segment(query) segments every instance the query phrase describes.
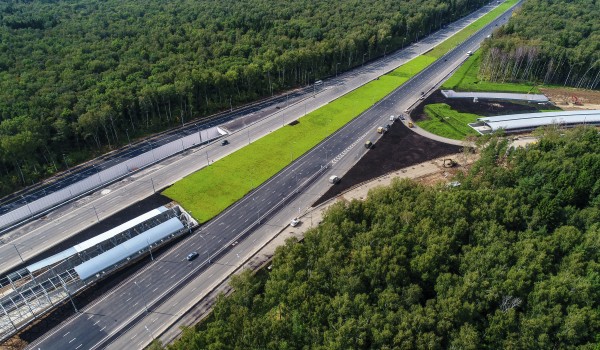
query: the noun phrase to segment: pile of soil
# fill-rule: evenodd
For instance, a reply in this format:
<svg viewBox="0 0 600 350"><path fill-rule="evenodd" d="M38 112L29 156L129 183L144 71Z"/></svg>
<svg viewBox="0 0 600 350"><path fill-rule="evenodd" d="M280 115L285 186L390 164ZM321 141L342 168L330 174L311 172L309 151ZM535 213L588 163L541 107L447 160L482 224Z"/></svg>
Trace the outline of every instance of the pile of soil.
<svg viewBox="0 0 600 350"><path fill-rule="evenodd" d="M327 200L335 197L344 191L356 185L391 172L447 155L461 152L462 147L439 142L424 137L412 131L400 121L393 123L390 129L375 145L357 164L344 175L339 183L331 188L312 205L315 206Z"/></svg>
<svg viewBox="0 0 600 350"><path fill-rule="evenodd" d="M430 104L443 103L448 104L451 108L460 112L475 114L482 116L492 116L509 114L528 113L533 113L538 111L538 105L524 102L513 102L481 99L475 104L472 99L461 98L451 99L446 98L439 90L437 90L416 107L411 114L412 120L419 121L427 119L427 117L424 113L423 109L425 105ZM542 109L560 109L550 105L544 105Z"/></svg>

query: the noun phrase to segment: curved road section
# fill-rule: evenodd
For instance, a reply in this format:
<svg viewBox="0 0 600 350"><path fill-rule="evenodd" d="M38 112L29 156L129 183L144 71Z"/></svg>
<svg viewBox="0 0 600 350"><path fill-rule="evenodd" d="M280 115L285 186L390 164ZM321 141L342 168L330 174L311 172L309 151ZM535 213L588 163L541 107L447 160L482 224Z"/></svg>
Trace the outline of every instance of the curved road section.
<svg viewBox="0 0 600 350"><path fill-rule="evenodd" d="M308 152L282 171L177 245L137 273L32 344L31 349L100 349L120 341L133 347L142 347L157 331L158 308L162 305L167 305L172 309L177 308L179 301L174 298L178 292L205 270L218 265L226 266L236 264L237 246L243 244L252 245L256 240L253 234L268 226L263 224L283 211L295 214L299 198L318 197L321 190L330 186L325 179L331 174L348 168L365 151L358 141L383 122L391 112L408 107L419 97L421 92L434 86L459 64L467 51L475 49L497 24L504 20L500 18L460 45L453 51L345 126L322 143ZM130 328L142 323L147 334L127 333ZM201 255L197 260L189 262L184 258L192 250L198 251ZM195 286L192 292L204 286Z"/></svg>

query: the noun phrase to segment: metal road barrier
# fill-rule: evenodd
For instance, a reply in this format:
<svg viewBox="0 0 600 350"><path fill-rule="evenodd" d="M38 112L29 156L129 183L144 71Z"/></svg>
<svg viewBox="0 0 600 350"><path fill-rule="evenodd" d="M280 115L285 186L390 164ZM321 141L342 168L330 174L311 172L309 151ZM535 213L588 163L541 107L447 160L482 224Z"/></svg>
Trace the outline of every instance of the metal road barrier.
<svg viewBox="0 0 600 350"><path fill-rule="evenodd" d="M215 139L223 135L224 131L218 127L212 127L173 141L153 149L147 152L108 168L58 191L47 195L0 216L0 232L10 229L25 220L46 212L59 206L70 200L117 180L166 158L205 142Z"/></svg>

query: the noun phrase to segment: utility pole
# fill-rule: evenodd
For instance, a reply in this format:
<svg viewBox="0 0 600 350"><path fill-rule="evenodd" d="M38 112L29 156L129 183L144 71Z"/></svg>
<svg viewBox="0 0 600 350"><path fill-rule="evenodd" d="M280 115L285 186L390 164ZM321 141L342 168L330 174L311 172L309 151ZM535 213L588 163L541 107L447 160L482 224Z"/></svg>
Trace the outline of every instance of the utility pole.
<svg viewBox="0 0 600 350"><path fill-rule="evenodd" d="M128 139L129 147L131 147L131 143L130 138L128 133L128 129L124 130L126 131L127 139Z"/></svg>
<svg viewBox="0 0 600 350"><path fill-rule="evenodd" d="M146 239L148 246L149 251L151 258L152 261L154 261L153 255L152 253L152 249L151 249L152 247L147 238Z"/></svg>
<svg viewBox="0 0 600 350"><path fill-rule="evenodd" d="M98 223L100 220L99 221L99 216L95 207L94 205L93 207L92 207L94 211L97 218Z"/></svg>
<svg viewBox="0 0 600 350"><path fill-rule="evenodd" d="M12 245L13 245L18 255L22 262L24 262L24 260L21 255L18 249L16 244L12 243L8 243Z"/></svg>
<svg viewBox="0 0 600 350"><path fill-rule="evenodd" d="M134 285L135 284L138 289L139 287L140 293L142 296L144 303L146 313L150 313L148 307L146 299L142 289L137 283L137 281L134 281Z"/></svg>

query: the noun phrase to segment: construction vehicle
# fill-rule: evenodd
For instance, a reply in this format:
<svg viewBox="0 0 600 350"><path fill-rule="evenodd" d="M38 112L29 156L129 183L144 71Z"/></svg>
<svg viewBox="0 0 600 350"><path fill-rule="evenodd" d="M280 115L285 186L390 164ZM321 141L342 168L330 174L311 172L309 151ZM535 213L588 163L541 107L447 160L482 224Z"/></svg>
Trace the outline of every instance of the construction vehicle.
<svg viewBox="0 0 600 350"><path fill-rule="evenodd" d="M456 162L452 159L444 159L443 162L443 166L446 168L451 168L455 166L456 164Z"/></svg>

